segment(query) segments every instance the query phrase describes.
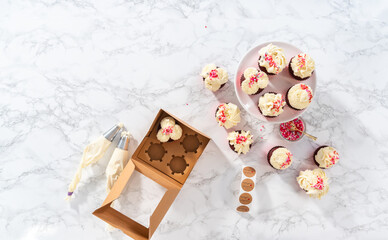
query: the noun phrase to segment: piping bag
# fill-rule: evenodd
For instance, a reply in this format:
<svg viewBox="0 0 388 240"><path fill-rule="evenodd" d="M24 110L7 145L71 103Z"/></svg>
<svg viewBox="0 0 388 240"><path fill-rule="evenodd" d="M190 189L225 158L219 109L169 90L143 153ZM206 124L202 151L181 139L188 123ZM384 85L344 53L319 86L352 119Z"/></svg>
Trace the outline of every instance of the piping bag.
<svg viewBox="0 0 388 240"><path fill-rule="evenodd" d="M93 142L87 146L84 150L81 161L79 165L76 173L72 181L69 186L67 195L66 200L70 200L72 195L76 188L82 176L82 170L86 167L94 164L103 157L116 135L120 131L124 124L120 123L114 126Z"/></svg>
<svg viewBox="0 0 388 240"><path fill-rule="evenodd" d="M128 144L129 146L130 136L131 136L129 132L125 131L121 132L121 137L114 151L106 169L106 170L105 174L107 179L106 192L109 193L111 189L123 170L129 159ZM113 231L115 228L107 223L106 230L107 231ZM112 202L111 207L112 207L114 202Z"/></svg>

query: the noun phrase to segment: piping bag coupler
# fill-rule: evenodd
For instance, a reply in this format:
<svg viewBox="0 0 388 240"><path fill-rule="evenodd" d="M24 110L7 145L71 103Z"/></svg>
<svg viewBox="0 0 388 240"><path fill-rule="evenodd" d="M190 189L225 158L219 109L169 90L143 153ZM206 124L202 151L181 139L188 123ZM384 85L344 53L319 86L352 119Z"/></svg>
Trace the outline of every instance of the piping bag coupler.
<svg viewBox="0 0 388 240"><path fill-rule="evenodd" d="M75 175L72 181L69 186L67 195L66 199L69 200L76 188L82 176L82 169L90 165L94 164L103 157L113 140L120 130L121 130L124 124L120 123L114 126L93 142L87 146L84 150L82 158Z"/></svg>

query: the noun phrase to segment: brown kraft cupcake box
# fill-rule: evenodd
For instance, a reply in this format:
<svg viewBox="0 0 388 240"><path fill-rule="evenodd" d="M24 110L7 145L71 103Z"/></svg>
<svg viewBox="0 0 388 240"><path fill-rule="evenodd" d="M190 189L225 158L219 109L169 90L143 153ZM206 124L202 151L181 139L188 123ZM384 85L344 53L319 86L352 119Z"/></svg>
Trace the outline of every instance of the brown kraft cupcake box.
<svg viewBox="0 0 388 240"><path fill-rule="evenodd" d="M181 189L197 161L203 152L210 139L209 137L188 125L188 124L165 111L161 109L158 113L148 132L139 145L118 179L114 185L100 208L94 211L93 214L113 226L121 230L130 237L143 240L150 239L159 225ZM119 197L132 174L135 170L159 184L168 190L165 194L150 217L148 228L140 224L116 210L110 207L111 203ZM180 125L183 131L182 137L177 141L161 143L156 137L160 122L165 117L171 117L176 120L176 124Z"/></svg>

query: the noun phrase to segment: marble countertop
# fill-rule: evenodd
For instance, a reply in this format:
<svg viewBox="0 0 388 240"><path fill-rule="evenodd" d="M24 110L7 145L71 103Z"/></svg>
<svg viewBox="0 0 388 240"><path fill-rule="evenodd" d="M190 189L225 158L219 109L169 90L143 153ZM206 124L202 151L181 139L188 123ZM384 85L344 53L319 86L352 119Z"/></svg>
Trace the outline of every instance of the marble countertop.
<svg viewBox="0 0 388 240"><path fill-rule="evenodd" d="M64 198L85 146L100 134L119 121L123 122L133 136L131 153L146 133L159 108L166 109L213 138L152 239L311 239L386 239L388 232L388 133L386 126L388 115L388 87L384 71L388 55L388 4L383 1L189 1L93 1L17 0L0 2L0 236L4 239L130 239L120 231L105 232L105 223L91 214L106 197L104 169L109 157L105 157L96 165L86 170L72 201L68 203ZM241 57L253 46L267 41L284 41L299 47L315 58L318 76L318 84L314 102L303 115L309 132L319 138L316 143L305 138L296 144L280 140L276 125L259 122L243 110L239 128L251 130L255 136L255 143L248 155L238 156L230 150L225 139L227 132L216 124L213 115L218 104L222 102L238 103L233 86L234 72ZM320 200L309 198L298 186L295 179L299 171L314 168L311 156L319 144L333 145L340 151L340 164L326 171L331 181L329 193ZM142 223L147 224L147 216L152 212L164 190L155 183L135 173L116 207ZM235 212L242 164L257 164L256 206L249 216ZM215 94L205 88L199 76L202 67L211 61L226 68L230 76L228 84ZM270 167L265 158L268 149L276 145L286 145L294 154L295 160L290 169L279 173Z"/></svg>

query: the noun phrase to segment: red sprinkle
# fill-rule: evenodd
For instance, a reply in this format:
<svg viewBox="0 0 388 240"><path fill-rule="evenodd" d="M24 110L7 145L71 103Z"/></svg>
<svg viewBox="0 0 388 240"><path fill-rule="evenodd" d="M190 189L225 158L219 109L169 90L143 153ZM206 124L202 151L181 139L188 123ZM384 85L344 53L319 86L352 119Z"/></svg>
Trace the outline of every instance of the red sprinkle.
<svg viewBox="0 0 388 240"><path fill-rule="evenodd" d="M291 159L292 155L289 151L287 154L287 158L285 162L283 164L282 162L281 168L285 168L287 166L291 164Z"/></svg>
<svg viewBox="0 0 388 240"><path fill-rule="evenodd" d="M265 62L266 60L269 64L269 66L276 68L276 72L280 71L279 70L279 68L273 59L271 55L268 55L266 52L265 54Z"/></svg>
<svg viewBox="0 0 388 240"><path fill-rule="evenodd" d="M319 176L317 176L317 183L313 186L315 189L322 190L324 188L323 179Z"/></svg>
<svg viewBox="0 0 388 240"><path fill-rule="evenodd" d="M218 73L217 69L214 69L210 71L209 74L210 80L212 80L212 78L218 78Z"/></svg>
<svg viewBox="0 0 388 240"><path fill-rule="evenodd" d="M172 133L173 131L173 127L171 126L169 126L165 128L162 130L162 132L164 135L168 135Z"/></svg>
<svg viewBox="0 0 388 240"><path fill-rule="evenodd" d="M217 108L219 109L217 113L217 117L220 122L225 123L227 119L225 112L226 110L226 104L222 104Z"/></svg>
<svg viewBox="0 0 388 240"><path fill-rule="evenodd" d="M308 86L304 84L301 84L300 86L302 90L306 90L307 94L308 92L309 98L309 102L311 102L313 96Z"/></svg>
<svg viewBox="0 0 388 240"><path fill-rule="evenodd" d="M306 65L306 58L305 60L306 54L302 55L303 54L298 54L297 58L299 66L298 69L298 71Z"/></svg>
<svg viewBox="0 0 388 240"><path fill-rule="evenodd" d="M236 139L236 143L239 144L240 144L247 141L247 137L243 136L239 134L238 135Z"/></svg>

